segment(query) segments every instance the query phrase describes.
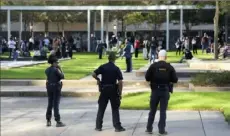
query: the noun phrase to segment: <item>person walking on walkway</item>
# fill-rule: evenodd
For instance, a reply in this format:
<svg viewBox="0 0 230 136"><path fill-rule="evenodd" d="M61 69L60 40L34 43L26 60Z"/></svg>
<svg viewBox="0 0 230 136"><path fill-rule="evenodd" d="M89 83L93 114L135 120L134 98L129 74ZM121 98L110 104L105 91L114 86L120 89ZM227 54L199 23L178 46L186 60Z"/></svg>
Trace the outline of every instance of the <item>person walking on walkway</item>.
<svg viewBox="0 0 230 136"><path fill-rule="evenodd" d="M105 64L100 66L99 68L94 71L92 76L97 80L99 87L100 94L98 102L99 105L98 110L96 121L96 126L95 130L98 131L102 131L102 128L104 113L106 109L108 102L109 101L110 101L112 110L113 124L114 127L116 132L118 132L125 131L125 130L121 125L119 111L120 104L122 93L123 81L122 83L123 78L122 74L119 68L114 63L116 58L116 54L114 53L110 53L108 57L109 61L109 62ZM96 76L101 75L102 77L101 81L100 83L100 79ZM117 83L118 80L118 85Z"/></svg>
<svg viewBox="0 0 230 136"><path fill-rule="evenodd" d="M178 79L176 75L175 69L168 63L165 62L167 58L167 53L165 50L161 50L158 55L159 55L159 61L155 63L152 64L147 71L147 72L145 76L146 81L150 81L151 91L150 110L148 120L146 132L152 134L154 120L158 105L160 102L160 120L158 124L159 134L167 134L166 129L165 131L166 121L166 110L168 105L168 101L170 97L169 91L170 92L172 92L172 88L171 83L177 83Z"/></svg>
<svg viewBox="0 0 230 136"><path fill-rule="evenodd" d="M126 67L126 72L132 72L132 60L133 46L130 41L130 39L127 39L126 44L126 48L125 46L124 53L125 51L124 55L126 59L126 65L127 69Z"/></svg>
<svg viewBox="0 0 230 136"><path fill-rule="evenodd" d="M52 55L50 55L48 59L48 63L52 65L45 70L46 77L47 75L47 80L46 85L48 97L48 105L46 115L47 123L47 127L51 126L52 109L54 109L54 115L56 123L56 127L64 127L65 125L65 124L61 122L61 120L59 112L59 106L61 94L62 84L61 79L64 79L64 75L62 69L61 71L61 67L58 64L58 60L56 56Z"/></svg>
<svg viewBox="0 0 230 136"><path fill-rule="evenodd" d="M151 51L150 54L150 64L155 61L156 57L157 59L157 54L158 42L157 42L155 37L152 37L152 40L150 44Z"/></svg>

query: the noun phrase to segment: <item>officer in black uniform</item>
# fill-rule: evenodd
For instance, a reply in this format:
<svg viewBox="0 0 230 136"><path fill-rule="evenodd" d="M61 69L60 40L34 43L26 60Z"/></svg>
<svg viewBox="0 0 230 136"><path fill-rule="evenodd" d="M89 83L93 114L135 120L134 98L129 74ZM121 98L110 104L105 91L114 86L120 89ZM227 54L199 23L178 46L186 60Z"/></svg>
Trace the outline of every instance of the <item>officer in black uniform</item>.
<svg viewBox="0 0 230 136"><path fill-rule="evenodd" d="M106 44L102 41L101 40L97 46L97 50L99 57L99 59L102 59L103 49L106 48Z"/></svg>
<svg viewBox="0 0 230 136"><path fill-rule="evenodd" d="M59 80L64 79L64 75L59 65L58 64L58 60L54 55L50 55L48 59L48 63L49 63L52 65L45 70L46 77L47 75L47 80L46 85L48 97L48 105L46 114L47 124L48 127L51 126L52 108L54 109L54 115L56 123L56 127L64 127L65 125L65 124L61 122L60 118L59 109L59 105L61 94L62 84L63 83Z"/></svg>
<svg viewBox="0 0 230 136"><path fill-rule="evenodd" d="M115 132L119 132L124 131L126 130L121 126L119 111L120 103L122 92L123 82L122 84L123 77L121 72L119 68L114 64L116 57L115 53L110 53L108 57L109 61L109 62L100 66L99 68L95 70L92 76L97 80L98 84L100 84L100 94L98 102L99 106L96 121L96 126L95 130L98 131L102 131L103 118L108 102L109 101L110 101L112 110L113 121L113 125L115 128ZM102 77L101 83L100 81L101 80L97 77L100 73ZM117 82L118 80L118 84L116 84Z"/></svg>
<svg viewBox="0 0 230 136"><path fill-rule="evenodd" d="M152 134L153 126L153 124L155 116L159 102L160 102L160 120L158 124L159 134L164 135L168 133L165 131L166 121L166 112L168 104L168 101L170 97L169 91L170 93L172 90L172 83L177 83L178 79L176 75L175 69L168 63L165 62L167 58L167 53L165 50L161 50L158 55L159 59L159 61L151 65L147 71L146 76L145 74L146 81L150 81L151 91L150 110L148 119L147 128L146 132Z"/></svg>

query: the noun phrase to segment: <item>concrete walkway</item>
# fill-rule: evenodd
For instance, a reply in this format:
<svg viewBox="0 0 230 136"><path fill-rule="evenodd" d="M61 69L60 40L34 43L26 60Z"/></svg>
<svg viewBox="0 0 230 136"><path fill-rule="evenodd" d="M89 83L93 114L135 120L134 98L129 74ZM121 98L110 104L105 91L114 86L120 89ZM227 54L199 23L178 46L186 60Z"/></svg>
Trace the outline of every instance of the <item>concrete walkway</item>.
<svg viewBox="0 0 230 136"><path fill-rule="evenodd" d="M47 63L46 59L45 61L35 61L31 60L29 61L1 61L0 64L1 62L1 66L0 68L3 69L16 68L18 67L29 66L41 64ZM71 58L63 58L58 60L62 61L64 60L68 60Z"/></svg>
<svg viewBox="0 0 230 136"><path fill-rule="evenodd" d="M139 110L139 111L131 110L133 111L125 110L121 110L120 113L122 125L128 130L120 133L115 133L112 124L111 110L109 105L105 114L103 128L103 132L98 132L94 131L96 114L97 110L97 99L62 98L60 110L62 119L67 125L67 126L63 128L55 128L55 122L53 121L52 127L48 128L45 125L46 121L45 118L45 114L47 103L47 98L16 98L2 97L1 100L1 136L148 136L149 134L144 133L145 129L148 115L148 111ZM167 111L167 126L168 136L229 136L230 132L230 128L224 120L223 115L219 112L215 111L211 112L201 111ZM157 131L157 122L154 124L154 136L156 135ZM159 113L157 113L156 120L157 121L159 120Z"/></svg>

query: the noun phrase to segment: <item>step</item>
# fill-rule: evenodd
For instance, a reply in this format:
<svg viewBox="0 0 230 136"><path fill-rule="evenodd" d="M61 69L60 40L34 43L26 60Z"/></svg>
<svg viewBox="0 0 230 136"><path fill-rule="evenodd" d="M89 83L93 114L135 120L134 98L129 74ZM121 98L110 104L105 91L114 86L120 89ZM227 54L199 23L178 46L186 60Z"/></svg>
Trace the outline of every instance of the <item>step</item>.
<svg viewBox="0 0 230 136"><path fill-rule="evenodd" d="M27 96L34 97L45 97L47 96L47 92L45 87L37 86L3 86L2 85L0 95L1 93L1 97L29 97ZM67 97L81 97L98 96L99 94L98 89L97 87L77 88L73 88L63 87L62 92L62 96ZM124 87L123 90L123 94L136 93L145 92L149 92L151 88L147 87ZM178 91L191 91L187 88L183 87L179 88L174 88L175 92Z"/></svg>
<svg viewBox="0 0 230 136"><path fill-rule="evenodd" d="M5 79L1 80L1 86L45 86L46 82L46 80L3 80ZM63 80L63 86L66 87L89 87L89 86L93 87L97 87L96 81L94 80ZM149 83L144 80L128 80L124 81L124 87L149 87ZM188 87L189 85L189 79L185 78L186 79L180 79L178 83L174 86L177 87Z"/></svg>

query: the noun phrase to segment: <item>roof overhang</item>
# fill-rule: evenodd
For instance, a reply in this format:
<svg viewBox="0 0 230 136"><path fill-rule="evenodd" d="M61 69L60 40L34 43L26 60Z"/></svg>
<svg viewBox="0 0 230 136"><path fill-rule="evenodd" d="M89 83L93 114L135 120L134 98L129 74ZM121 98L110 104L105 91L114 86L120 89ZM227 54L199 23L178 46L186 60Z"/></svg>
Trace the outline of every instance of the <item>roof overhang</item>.
<svg viewBox="0 0 230 136"><path fill-rule="evenodd" d="M205 6L201 8L198 7L194 5L162 5L144 6L139 6L132 5L128 6L1 6L0 9L3 10L10 10L29 11L71 11L94 10L127 10L140 11L159 10L167 10L167 9L171 10L186 9L184 10L201 9L215 9L215 6Z"/></svg>

